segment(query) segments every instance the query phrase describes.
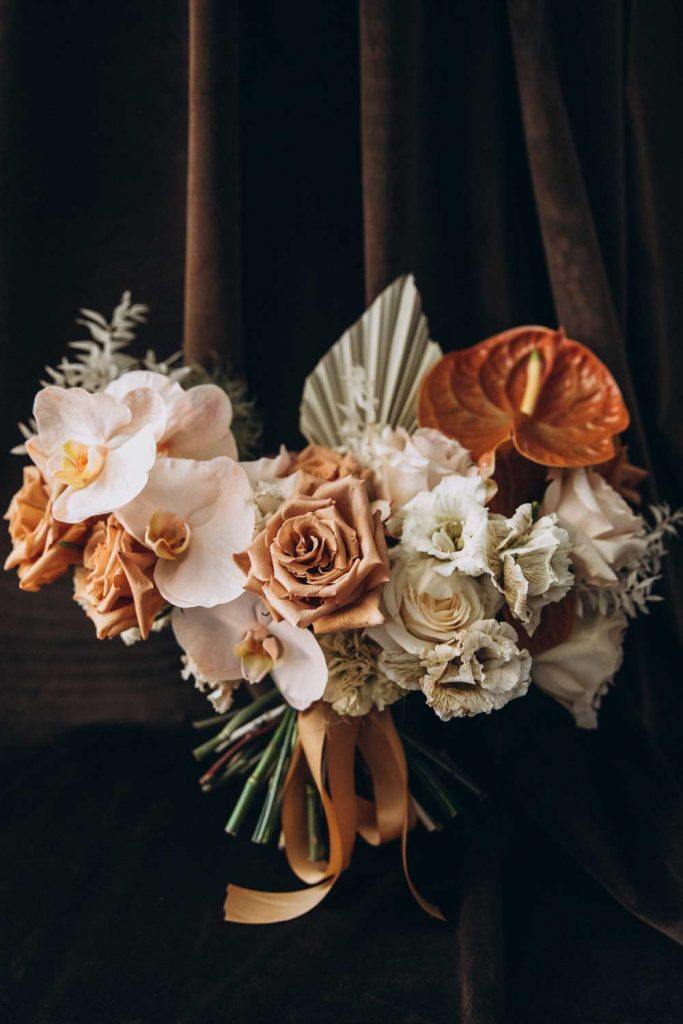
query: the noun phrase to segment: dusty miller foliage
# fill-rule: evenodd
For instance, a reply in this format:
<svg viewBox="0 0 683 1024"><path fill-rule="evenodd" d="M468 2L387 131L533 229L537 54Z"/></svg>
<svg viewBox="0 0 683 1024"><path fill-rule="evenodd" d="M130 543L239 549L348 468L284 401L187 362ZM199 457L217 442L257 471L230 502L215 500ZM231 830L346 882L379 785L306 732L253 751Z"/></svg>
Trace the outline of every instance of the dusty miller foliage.
<svg viewBox="0 0 683 1024"><path fill-rule="evenodd" d="M148 306L141 303L133 303L131 292L125 290L109 321L101 313L85 308L79 310L80 315L75 322L87 330L89 337L68 343L69 351L56 367L45 366L48 379L40 381L41 386L57 385L65 388L80 387L92 393L101 391L110 383L128 371L142 369L160 373L179 383L186 388L199 383L214 382L224 389L231 399L233 406L233 431L242 458L254 453L260 437L260 425L255 414L253 402L248 399L245 381L229 376L217 368L207 371L199 366L182 366L182 352L178 351L160 361L152 349L148 349L141 358L127 351L136 338L137 328L147 322ZM35 423L29 420L29 424L19 423L19 429L25 440L35 433ZM25 446L21 444L12 449L13 454L25 454Z"/></svg>
<svg viewBox="0 0 683 1024"><path fill-rule="evenodd" d="M648 545L637 564L624 568L618 574L617 583L607 587L598 587L585 584L577 584L576 591L579 598L579 607L595 611L605 616L620 610L632 619L639 614L649 614L649 604L663 600L661 595L654 593L654 589L662 574L662 561L667 553L666 542L668 538L676 538L683 527L683 507L672 511L667 503L649 506L652 524L646 535Z"/></svg>

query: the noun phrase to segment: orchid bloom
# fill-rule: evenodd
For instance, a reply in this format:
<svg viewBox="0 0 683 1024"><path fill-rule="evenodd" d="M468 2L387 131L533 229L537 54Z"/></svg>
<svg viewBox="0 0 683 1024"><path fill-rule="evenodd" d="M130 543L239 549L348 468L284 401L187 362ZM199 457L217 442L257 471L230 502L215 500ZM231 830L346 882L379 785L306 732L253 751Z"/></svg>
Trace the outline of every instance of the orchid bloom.
<svg viewBox="0 0 683 1024"><path fill-rule="evenodd" d="M234 599L242 590L243 577L231 557L248 546L253 537L255 514L249 481L243 469L230 458L220 457L207 461L167 458L157 460L144 490L131 502L117 511L117 518L136 539L155 552L158 557L154 578L158 590L170 604L180 607L212 607Z"/></svg>
<svg viewBox="0 0 683 1024"><path fill-rule="evenodd" d="M178 642L201 675L211 685L243 678L252 683L260 682L269 672L287 702L300 711L322 697L327 681L327 664L320 645L310 630L298 628L285 621L275 622L263 604L255 595L244 592L234 601L209 608L174 609L172 620L173 629Z"/></svg>
<svg viewBox="0 0 683 1024"><path fill-rule="evenodd" d="M177 381L173 381L163 374L142 370L136 370L124 374L107 386L106 393L120 399L140 388L149 388L160 396L166 407L167 416L165 429L158 442L158 454L204 461L219 456L227 456L236 460L238 455L236 442L230 428L233 414L230 398L221 388L214 384L202 384L185 390Z"/></svg>
<svg viewBox="0 0 683 1024"><path fill-rule="evenodd" d="M83 389L48 386L36 395L33 411L37 427L37 434L28 440L26 446L28 453L50 484L61 483L65 488L53 504L53 515L57 520L68 523L79 523L92 516L107 514L132 500L145 486L149 472L155 461L157 440L165 428L166 412L162 399L149 388L141 388L121 398L106 394L91 394Z"/></svg>

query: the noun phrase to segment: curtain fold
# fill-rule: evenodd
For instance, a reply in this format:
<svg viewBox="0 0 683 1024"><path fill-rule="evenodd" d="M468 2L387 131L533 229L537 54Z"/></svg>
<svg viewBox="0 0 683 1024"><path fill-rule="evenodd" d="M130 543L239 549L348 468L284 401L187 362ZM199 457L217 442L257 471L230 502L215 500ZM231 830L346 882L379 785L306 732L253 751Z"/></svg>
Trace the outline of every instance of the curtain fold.
<svg viewBox="0 0 683 1024"><path fill-rule="evenodd" d="M211 358L229 354L231 364L236 370L241 364L241 292L239 98L239 26L237 1L229 0L217 4L210 0L188 0L189 21L187 187L184 293L184 351L187 362L207 363Z"/></svg>

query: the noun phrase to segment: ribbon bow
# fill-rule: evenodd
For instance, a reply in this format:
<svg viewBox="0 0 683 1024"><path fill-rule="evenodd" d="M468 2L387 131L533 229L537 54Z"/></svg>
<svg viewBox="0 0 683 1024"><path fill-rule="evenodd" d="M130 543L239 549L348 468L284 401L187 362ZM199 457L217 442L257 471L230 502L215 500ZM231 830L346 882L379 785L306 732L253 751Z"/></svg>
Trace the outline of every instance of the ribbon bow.
<svg viewBox="0 0 683 1024"><path fill-rule="evenodd" d="M226 921L254 924L274 923L293 919L307 913L325 898L349 863L357 833L372 845L378 845L400 837L405 878L413 896L426 913L443 921L443 913L419 894L410 877L407 861L407 833L413 822L413 810L408 789L408 774L404 751L390 712L374 710L363 718L343 719L331 714L320 702L298 715L298 740L284 787L282 809L282 825L286 855L293 872L309 887L295 891L270 893L229 884L224 908ZM310 862L304 792L304 788L309 772L320 796L328 830L329 852L327 860ZM373 786L373 801L355 795L354 766L356 747L369 770Z"/></svg>

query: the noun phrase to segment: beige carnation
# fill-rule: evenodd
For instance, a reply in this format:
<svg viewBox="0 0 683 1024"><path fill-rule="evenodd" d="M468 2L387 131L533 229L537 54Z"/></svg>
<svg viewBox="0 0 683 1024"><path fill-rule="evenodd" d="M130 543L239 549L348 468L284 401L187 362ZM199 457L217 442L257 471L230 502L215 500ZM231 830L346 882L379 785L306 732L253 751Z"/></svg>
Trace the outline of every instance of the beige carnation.
<svg viewBox="0 0 683 1024"><path fill-rule="evenodd" d="M7 571L17 567L20 589L37 592L44 585L52 583L71 566L82 562L83 551L90 529L89 521L70 525L54 519L52 512L53 501L64 488L58 484L52 494L39 469L34 466L26 466L23 472L23 485L12 499L5 516L9 523L9 530L13 545L4 567Z"/></svg>
<svg viewBox="0 0 683 1024"><path fill-rule="evenodd" d="M381 648L360 630L352 630L342 633L332 633L321 637L320 644L325 655L328 669L328 682L322 699L332 705L333 710L340 715L353 717L368 714L374 706L380 711L405 695L405 691L386 676L380 667Z"/></svg>
<svg viewBox="0 0 683 1024"><path fill-rule="evenodd" d="M474 623L458 637L455 643L437 645L425 653L422 662L425 672L420 685L428 703L443 721L456 717L467 717L500 709L511 700L526 694L530 680L531 658L527 651L518 649L516 631L507 623L489 619Z"/></svg>

